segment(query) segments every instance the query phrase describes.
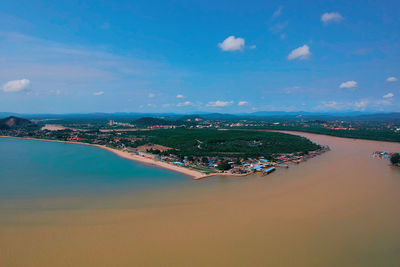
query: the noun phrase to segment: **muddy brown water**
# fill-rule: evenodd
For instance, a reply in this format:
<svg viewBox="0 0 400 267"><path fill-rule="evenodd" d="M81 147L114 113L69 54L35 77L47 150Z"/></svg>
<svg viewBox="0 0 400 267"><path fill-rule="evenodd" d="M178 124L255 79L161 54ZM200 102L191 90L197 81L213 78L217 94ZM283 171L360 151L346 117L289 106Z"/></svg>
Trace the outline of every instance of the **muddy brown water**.
<svg viewBox="0 0 400 267"><path fill-rule="evenodd" d="M331 151L301 164L285 169L279 169L272 174L264 177L254 175L242 178L215 177L209 180L193 181L195 186L171 188L149 192L135 197L125 194L107 199L91 200L91 204L85 204L85 198L56 200L52 199L41 200L39 207L52 207L29 212L21 211L14 213L8 209L7 213L0 214L0 266L257 266L400 266L400 169L389 165L388 160L372 158L371 153L377 150L400 151L400 144L395 143L348 139L311 134L298 133L318 143L330 146ZM79 208L67 209L64 203L79 203Z"/></svg>

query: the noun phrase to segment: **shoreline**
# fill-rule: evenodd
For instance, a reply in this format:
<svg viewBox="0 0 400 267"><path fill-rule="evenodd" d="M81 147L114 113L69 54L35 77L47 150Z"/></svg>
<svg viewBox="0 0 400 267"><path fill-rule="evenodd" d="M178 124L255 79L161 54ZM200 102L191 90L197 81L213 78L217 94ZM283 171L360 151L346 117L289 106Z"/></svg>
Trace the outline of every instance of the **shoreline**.
<svg viewBox="0 0 400 267"><path fill-rule="evenodd" d="M192 179L196 180L208 177L222 175L228 175L223 173L207 174L197 171L182 167L181 167L164 162L153 159L131 154L131 153L102 145L85 143L72 141L63 141L59 140L43 139L27 137L0 136L0 138L22 139L27 140L43 141L50 142L63 143L84 145L97 147L103 149L107 150L115 154L120 157L127 159L162 168L167 169L181 173L185 174L192 177ZM234 176L233 174L229 176Z"/></svg>
<svg viewBox="0 0 400 267"><path fill-rule="evenodd" d="M300 134L310 134L324 136L347 139L356 140L368 141L377 142L383 142L388 143L399 144L400 142L393 141L387 140L383 140L369 139L363 138L347 137L334 135L319 133L297 130L285 130L265 129L234 129L236 128L231 129L225 128L221 128L221 130L238 130L249 131L268 132L274 132L285 133L289 134L303 136Z"/></svg>
<svg viewBox="0 0 400 267"><path fill-rule="evenodd" d="M221 265L221 259L215 254L235 256L223 264L230 265L240 262L249 265L256 263L267 265L279 263L290 266L300 262L304 265L328 265L345 253L350 251L349 257L333 262L333 265L345 265L355 254L359 265L382 262L389 264L398 261L399 255L392 252L399 239L398 222L400 218L400 210L394 208L400 201L400 170L391 167L384 161L370 158L371 151L386 150L400 151L400 145L377 141L357 140L305 133L314 142L332 147L330 152L288 169L278 170L270 176L260 177L256 174L234 180L223 176L197 182L205 183L199 186L187 180L192 186L161 188L151 192L143 191L139 194L131 194L132 191L113 191L109 198L100 191L94 198L72 195L40 198L36 202L27 197L15 202L4 202L1 229L3 242L0 251L4 252L0 260L5 266L14 264L27 265L34 262L41 266L54 265L55 259L62 264L65 257L70 258L73 265L110 265L131 263L137 265L154 264L153 257L161 264L173 264L189 265L209 257L208 265ZM190 236L177 234L183 229L193 229ZM323 257L317 261L310 251L318 251ZM371 256L371 244L376 244L372 248L380 253ZM389 238L386 245L382 246L382 236ZM289 250L295 261L287 256ZM42 148L39 142L34 150ZM272 256L266 257L265 250ZM333 222L327 228L327 221ZM365 244L366 239L374 241ZM87 247L92 248L89 254ZM295 230L292 222L296 222Z"/></svg>
<svg viewBox="0 0 400 267"><path fill-rule="evenodd" d="M108 147L104 145L93 144L73 141L65 141L48 139L44 139L28 137L2 136L0 138L22 139L27 140L41 141L61 143L76 144L83 145L92 146L107 150L122 158L128 159L134 161L140 162L145 164L155 166L161 168L167 169L181 173L190 176L194 180L198 180L215 176L223 176L234 177L238 178L247 176L253 174L254 172L239 174L229 173L225 172L221 173L211 173L207 174L200 171L195 170L171 164L167 162L141 156L133 154L132 153L114 148ZM301 136L301 133L307 133L305 132L289 132L285 132L288 134L298 135ZM274 131L277 132L286 133L283 131ZM272 131L270 130L261 130L264 131Z"/></svg>

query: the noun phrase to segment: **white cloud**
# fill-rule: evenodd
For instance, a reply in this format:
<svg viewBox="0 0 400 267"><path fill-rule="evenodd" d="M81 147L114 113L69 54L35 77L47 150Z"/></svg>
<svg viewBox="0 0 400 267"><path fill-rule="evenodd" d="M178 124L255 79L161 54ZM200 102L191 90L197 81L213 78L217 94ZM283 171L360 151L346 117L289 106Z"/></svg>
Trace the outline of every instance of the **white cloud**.
<svg viewBox="0 0 400 267"><path fill-rule="evenodd" d="M376 101L376 105L381 106L387 106L392 105L392 102L394 95L393 93L388 93L384 95L383 94L383 99L381 100Z"/></svg>
<svg viewBox="0 0 400 267"><path fill-rule="evenodd" d="M153 93L149 93L148 96L150 98L154 98L155 96L155 94Z"/></svg>
<svg viewBox="0 0 400 267"><path fill-rule="evenodd" d="M104 94L104 92L102 91L97 91L99 92L94 92L93 95L96 96L100 96Z"/></svg>
<svg viewBox="0 0 400 267"><path fill-rule="evenodd" d="M326 12L328 13L324 13L321 17L321 21L324 23L336 22L337 23L343 20L343 16L340 13L336 12Z"/></svg>
<svg viewBox="0 0 400 267"><path fill-rule="evenodd" d="M282 11L283 7L281 6L279 6L278 9L275 10L272 16L272 18L276 18L280 16L282 13Z"/></svg>
<svg viewBox="0 0 400 267"><path fill-rule="evenodd" d="M189 101L184 101L186 102L179 103L178 102L177 107L190 106L193 104Z"/></svg>
<svg viewBox="0 0 400 267"><path fill-rule="evenodd" d="M248 47L250 48L248 49L256 49L256 45L252 45Z"/></svg>
<svg viewBox="0 0 400 267"><path fill-rule="evenodd" d="M243 50L243 49L245 45L245 41L244 39L239 37L237 38L234 37L236 36L230 36L223 41L223 42L218 44L219 47L224 51L230 51Z"/></svg>
<svg viewBox="0 0 400 267"><path fill-rule="evenodd" d="M392 93L388 93L384 95L383 98L390 98L394 97L394 94Z"/></svg>
<svg viewBox="0 0 400 267"><path fill-rule="evenodd" d="M184 98L184 95L180 94L179 94L175 97L180 98Z"/></svg>
<svg viewBox="0 0 400 267"><path fill-rule="evenodd" d="M353 102L342 102L330 101L326 101L322 102L322 106L316 107L320 109L322 108L323 109L329 108L327 109L344 110L365 110L369 104L368 100L364 99L361 99L361 100Z"/></svg>
<svg viewBox="0 0 400 267"><path fill-rule="evenodd" d="M238 106L243 106L248 104L248 102L246 101L239 101L238 104Z"/></svg>
<svg viewBox="0 0 400 267"><path fill-rule="evenodd" d="M354 103L354 108L358 110L364 110L368 104L368 101L366 100L361 100Z"/></svg>
<svg viewBox="0 0 400 267"><path fill-rule="evenodd" d="M294 93L298 94L299 93L304 92L304 88L303 88L300 86L290 86L292 87L287 87L282 90L287 94L291 94Z"/></svg>
<svg viewBox="0 0 400 267"><path fill-rule="evenodd" d="M230 105L233 104L233 101L222 101L218 100L214 102L208 102L207 106L214 107L225 107Z"/></svg>
<svg viewBox="0 0 400 267"><path fill-rule="evenodd" d="M398 79L395 77L389 77L385 80L388 82L396 82Z"/></svg>
<svg viewBox="0 0 400 267"><path fill-rule="evenodd" d="M297 48L291 51L291 52L288 56L288 60L299 59L307 59L311 54L310 50L308 45L304 45L302 46Z"/></svg>
<svg viewBox="0 0 400 267"><path fill-rule="evenodd" d="M342 82L339 87L341 88L345 88L349 89L357 87L358 83L357 85L357 82L352 80L353 81L350 81Z"/></svg>
<svg viewBox="0 0 400 267"><path fill-rule="evenodd" d="M26 79L20 79L22 80L17 80L9 81L3 85L3 91L6 92L19 92L24 90L28 88L30 84L30 80Z"/></svg>
<svg viewBox="0 0 400 267"><path fill-rule="evenodd" d="M392 104L391 99L383 99L385 100L380 100L376 102L377 105L382 106L387 106Z"/></svg>
<svg viewBox="0 0 400 267"><path fill-rule="evenodd" d="M289 23L288 21L284 21L284 22L277 23L273 25L270 27L269 28L270 31L274 33L278 33L283 31L288 25Z"/></svg>
<svg viewBox="0 0 400 267"><path fill-rule="evenodd" d="M329 108L337 108L337 104L338 105L336 101L332 101L328 102L323 102L322 105Z"/></svg>
<svg viewBox="0 0 400 267"><path fill-rule="evenodd" d="M54 94L58 96L61 94L61 90L60 89L54 90L53 89L49 91L50 94Z"/></svg>

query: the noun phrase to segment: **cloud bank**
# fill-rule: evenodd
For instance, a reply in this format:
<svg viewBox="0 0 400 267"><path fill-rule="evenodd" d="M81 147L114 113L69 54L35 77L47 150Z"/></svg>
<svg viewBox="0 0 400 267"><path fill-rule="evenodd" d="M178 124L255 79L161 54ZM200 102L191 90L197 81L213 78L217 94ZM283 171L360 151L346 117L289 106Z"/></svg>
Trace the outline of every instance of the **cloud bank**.
<svg viewBox="0 0 400 267"><path fill-rule="evenodd" d="M15 80L9 81L3 85L3 91L9 93L15 92L19 92L24 90L28 88L30 84L30 80L26 79L22 79L20 80Z"/></svg>
<svg viewBox="0 0 400 267"><path fill-rule="evenodd" d="M225 107L230 105L233 104L233 101L222 101L218 100L214 102L208 102L207 106L212 107Z"/></svg>
<svg viewBox="0 0 400 267"><path fill-rule="evenodd" d="M178 107L190 106L193 104L189 101L186 101L182 103L178 103L177 106Z"/></svg>
<svg viewBox="0 0 400 267"><path fill-rule="evenodd" d="M390 98L394 97L394 94L392 93L388 93L384 95L383 98Z"/></svg>
<svg viewBox="0 0 400 267"><path fill-rule="evenodd" d="M357 82L352 80L353 81L348 81L341 83L339 87L342 88L350 89L353 88L357 87L358 83L357 85Z"/></svg>

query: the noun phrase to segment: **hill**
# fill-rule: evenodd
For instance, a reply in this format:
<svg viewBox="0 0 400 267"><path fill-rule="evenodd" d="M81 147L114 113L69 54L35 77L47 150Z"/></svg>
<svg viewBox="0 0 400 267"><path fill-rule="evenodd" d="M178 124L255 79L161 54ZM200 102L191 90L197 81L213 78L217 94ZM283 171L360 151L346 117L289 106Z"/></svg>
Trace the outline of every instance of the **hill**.
<svg viewBox="0 0 400 267"><path fill-rule="evenodd" d="M0 119L0 129L9 129L23 127L32 125L32 123L31 121L26 119L13 116L8 117L3 119Z"/></svg>

